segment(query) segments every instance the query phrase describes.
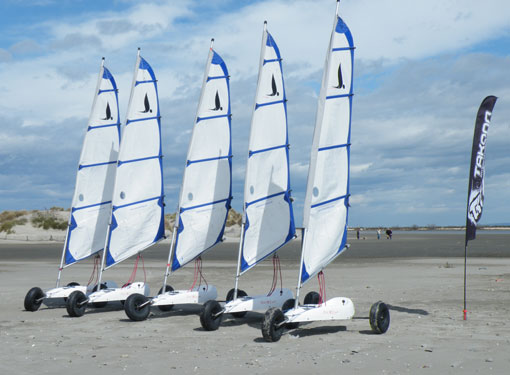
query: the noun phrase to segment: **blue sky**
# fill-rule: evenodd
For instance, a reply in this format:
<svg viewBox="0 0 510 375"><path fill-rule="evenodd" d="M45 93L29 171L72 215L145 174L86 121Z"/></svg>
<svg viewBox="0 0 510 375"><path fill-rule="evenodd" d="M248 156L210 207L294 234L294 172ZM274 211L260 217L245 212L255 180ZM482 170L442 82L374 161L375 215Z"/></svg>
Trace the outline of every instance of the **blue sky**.
<svg viewBox="0 0 510 375"><path fill-rule="evenodd" d="M183 165L195 114L210 38L216 38L215 48L227 63L231 76L234 166L234 208L241 209L244 172L263 21L265 20L282 53L287 92L291 157L291 181L298 225L301 220L308 161L321 75L335 9L334 0L302 1L267 0L263 1L105 1L5 0L1 2L0 49L0 209L35 209L70 205L82 139L86 127L101 57L106 56L106 64L115 77L119 88L121 119L125 116L137 46L141 47L144 58L151 63L158 78L163 131L165 193L168 213L176 206ZM391 0L342 0L339 12L351 29L356 47L352 130L350 226L439 225L459 225L465 222L468 168L475 115L480 102L487 95L498 95L487 147L486 198L482 224L510 223L510 187L510 5L507 1Z"/></svg>

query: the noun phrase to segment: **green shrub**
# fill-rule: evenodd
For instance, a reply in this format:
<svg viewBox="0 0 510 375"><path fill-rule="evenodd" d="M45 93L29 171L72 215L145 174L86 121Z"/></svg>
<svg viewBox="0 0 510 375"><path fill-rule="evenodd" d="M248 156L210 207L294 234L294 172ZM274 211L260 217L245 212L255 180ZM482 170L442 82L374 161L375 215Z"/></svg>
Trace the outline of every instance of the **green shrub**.
<svg viewBox="0 0 510 375"><path fill-rule="evenodd" d="M0 232L5 232L8 234L16 233L12 228L17 225L21 225L26 224L27 220L28 219L20 217L27 214L27 211L5 211L0 214Z"/></svg>
<svg viewBox="0 0 510 375"><path fill-rule="evenodd" d="M48 212L36 212L31 221L34 226L38 228L42 228L45 230L52 229L61 230L65 230L67 227L67 221L64 220L57 217L54 212L50 211Z"/></svg>

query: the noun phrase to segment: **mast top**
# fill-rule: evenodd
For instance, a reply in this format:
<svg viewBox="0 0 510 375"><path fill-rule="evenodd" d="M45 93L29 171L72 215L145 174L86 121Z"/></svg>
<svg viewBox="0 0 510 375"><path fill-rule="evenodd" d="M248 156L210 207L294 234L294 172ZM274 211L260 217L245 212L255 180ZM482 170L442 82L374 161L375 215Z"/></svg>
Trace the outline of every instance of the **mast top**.
<svg viewBox="0 0 510 375"><path fill-rule="evenodd" d="M213 49L214 39L215 38L211 38L211 42L210 47L211 51Z"/></svg>

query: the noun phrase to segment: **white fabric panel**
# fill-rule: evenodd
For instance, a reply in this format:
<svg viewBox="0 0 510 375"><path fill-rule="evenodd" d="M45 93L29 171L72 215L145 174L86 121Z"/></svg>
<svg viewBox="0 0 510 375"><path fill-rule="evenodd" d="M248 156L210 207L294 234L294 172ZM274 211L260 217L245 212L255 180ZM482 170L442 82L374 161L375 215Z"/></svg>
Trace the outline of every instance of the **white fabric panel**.
<svg viewBox="0 0 510 375"><path fill-rule="evenodd" d="M260 107L253 112L253 123L257 125L251 129L249 149L252 151L283 145L287 143L287 130L286 125L281 125L286 123L286 116L283 102L282 103L277 104Z"/></svg>
<svg viewBox="0 0 510 375"><path fill-rule="evenodd" d="M225 79L214 79L207 82L202 96L200 105L197 116L201 118L214 116L227 115L229 108L229 96L227 85ZM215 99L216 101L216 94L217 92L220 101L221 109L215 110L216 106ZM214 76L210 72L209 76ZM212 66L215 67L214 63Z"/></svg>
<svg viewBox="0 0 510 375"><path fill-rule="evenodd" d="M327 99L327 104L324 109L323 122L322 130L320 136L319 147L326 147L334 145L348 144L349 129L351 113L350 112L350 97L342 97L340 98Z"/></svg>
<svg viewBox="0 0 510 375"><path fill-rule="evenodd" d="M245 182L246 186L245 197L245 202L250 202L279 192L287 191L288 175L286 148L280 148L269 151L253 154L248 160L248 165Z"/></svg>
<svg viewBox="0 0 510 375"><path fill-rule="evenodd" d="M98 251L104 248L111 211L111 204L103 204L105 205L95 206L73 212L73 216L77 226L73 231L69 239L69 251L74 259L78 260L86 256L91 254L91 250Z"/></svg>
<svg viewBox="0 0 510 375"><path fill-rule="evenodd" d="M109 253L117 263L134 255L152 244L158 232L161 219L161 208L158 204L158 199L116 209L113 214L118 226L111 233Z"/></svg>
<svg viewBox="0 0 510 375"><path fill-rule="evenodd" d="M123 146L119 158L120 161L130 160L159 155L160 147L160 138L157 118L148 120L130 123L124 127L122 139Z"/></svg>
<svg viewBox="0 0 510 375"><path fill-rule="evenodd" d="M327 96L350 94L352 79L352 67L351 50L344 50L342 51L333 51L330 56L328 77ZM344 87L339 88L338 70L341 65L342 81Z"/></svg>
<svg viewBox="0 0 510 375"><path fill-rule="evenodd" d="M249 206L246 211L246 215L249 221L249 226L245 233L243 248L243 258L250 266L265 257L284 243L289 233L290 217L289 203L285 201L283 195L278 196L261 201Z"/></svg>
<svg viewBox="0 0 510 375"><path fill-rule="evenodd" d="M220 77L225 75L224 71L223 71L221 66L218 64L211 64L208 66L208 70L205 72L208 72L208 77ZM223 80L216 80L224 83L226 82Z"/></svg>
<svg viewBox="0 0 510 375"><path fill-rule="evenodd" d="M181 202L180 206L183 208L209 203L228 198L230 190L230 168L228 159L217 159L210 161L190 164L186 168L185 177L183 182Z"/></svg>
<svg viewBox="0 0 510 375"><path fill-rule="evenodd" d="M119 132L117 126L111 126L102 128L92 129L87 132L83 148L82 155L80 162L81 165L88 165L113 161L117 161L119 146Z"/></svg>
<svg viewBox="0 0 510 375"><path fill-rule="evenodd" d="M226 118L216 118L202 121L195 124L195 128L192 137L189 151L188 160L199 160L214 157L228 156L230 148L230 139L229 120Z"/></svg>
<svg viewBox="0 0 510 375"><path fill-rule="evenodd" d="M315 174L314 182L312 190L312 194L311 205L312 205L342 196L347 193L348 172L347 165L348 160L347 148L345 147L323 150L318 153Z"/></svg>
<svg viewBox="0 0 510 375"><path fill-rule="evenodd" d="M257 90L257 96L256 100L257 104L261 104L271 102L282 100L284 94L282 77L280 68L280 64L277 62L267 62L262 68L260 75L259 82L259 86ZM272 86L273 82L273 76L276 87L276 92L273 96L273 90Z"/></svg>
<svg viewBox="0 0 510 375"><path fill-rule="evenodd" d="M80 182L76 187L73 199L74 204L73 207L77 208L97 204L103 202L111 201L113 193L113 188L115 177L116 164L108 164L94 167L84 168L78 171L78 179ZM98 181L103 183L99 185Z"/></svg>
<svg viewBox="0 0 510 375"><path fill-rule="evenodd" d="M316 207L312 208L310 212L309 224L306 230L305 240L303 245L304 253L303 255L307 273L311 276L319 271L328 264L338 251L342 241L346 221L347 210L345 206L345 199L341 199L336 201Z"/></svg>
<svg viewBox="0 0 510 375"><path fill-rule="evenodd" d="M182 212L180 216L184 229L179 235L177 246L177 250L175 256L181 265L185 264L192 260L205 250L215 244L219 234L222 230L227 213L226 205L225 201L220 203Z"/></svg>
<svg viewBox="0 0 510 375"><path fill-rule="evenodd" d="M133 120L157 116L158 112L158 100L155 88L154 83L151 82L147 83L142 83L135 86L132 95L127 117L130 121ZM138 76L137 81L148 81L152 79L147 69L138 69ZM147 95L149 107L147 112L145 97Z"/></svg>
<svg viewBox="0 0 510 375"><path fill-rule="evenodd" d="M92 110L90 126L98 126L110 124L118 122L119 114L118 114L116 93L113 91L109 91L107 92L102 92L97 96L95 105ZM102 79L101 82L101 90L113 90L110 80ZM108 117L107 108L109 108L110 113L110 117Z"/></svg>
<svg viewBox="0 0 510 375"><path fill-rule="evenodd" d="M117 173L115 191L113 197L113 206L120 206L162 195L161 190L162 179L159 159L155 159L149 159L137 162L121 164L117 169ZM147 225L141 222L138 225ZM133 230L138 227L134 227Z"/></svg>

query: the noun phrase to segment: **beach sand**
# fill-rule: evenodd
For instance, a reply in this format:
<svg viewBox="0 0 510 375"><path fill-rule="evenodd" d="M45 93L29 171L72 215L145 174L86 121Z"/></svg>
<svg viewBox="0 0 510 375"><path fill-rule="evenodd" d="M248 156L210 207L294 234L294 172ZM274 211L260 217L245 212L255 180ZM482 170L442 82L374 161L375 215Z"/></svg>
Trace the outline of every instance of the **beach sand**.
<svg viewBox="0 0 510 375"><path fill-rule="evenodd" d="M49 309L42 306L38 312L24 312L23 298L32 285L50 289L55 283L59 257L48 258L45 254L58 249L62 244L21 246L9 251L13 245L1 244L0 254L6 254L0 265L0 294L2 299L0 315L0 374L66 373L79 374L173 373L177 374L246 373L252 374L343 373L386 374L414 373L435 374L507 374L510 367L510 257L470 258L468 265L468 321L462 321L463 297L463 259L458 257L420 257L420 250L430 244L410 234L408 240L416 238L412 250L402 236L389 240L352 241L352 248L326 268L327 298L343 296L353 299L357 317L367 317L372 303L383 299L391 308L391 326L385 335L373 335L367 319L330 322L315 322L287 332L278 343L267 343L262 340L260 328L263 313L249 313L242 320L226 316L218 332L202 331L198 316L201 305L181 305L166 313L153 309L148 321L130 322L119 304L112 304L103 309L89 309L82 318L69 318L65 309ZM220 300L234 284L236 243L204 256L203 265L207 281L217 287ZM253 295L263 293L270 288L273 270L269 259L241 277L240 288ZM294 289L297 276L299 245L295 243L282 251L283 286ZM147 281L153 294L162 284L165 249L161 248L157 259L146 256ZM63 271L63 281L87 282L91 270L90 262L86 261ZM171 275L169 282L174 288L187 289L193 281L193 264ZM104 279L124 283L129 277L134 262L127 261L105 272ZM386 247L415 255L406 257L356 257L354 250L375 252ZM316 279L303 286L301 296L318 289ZM40 259L30 253L38 246L45 252ZM488 239L486 246L498 247L502 243ZM143 280L143 272L139 268L137 280Z"/></svg>

